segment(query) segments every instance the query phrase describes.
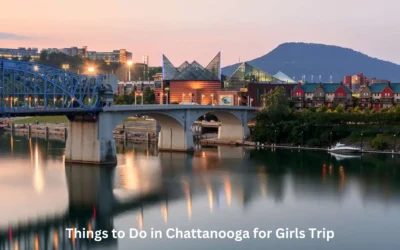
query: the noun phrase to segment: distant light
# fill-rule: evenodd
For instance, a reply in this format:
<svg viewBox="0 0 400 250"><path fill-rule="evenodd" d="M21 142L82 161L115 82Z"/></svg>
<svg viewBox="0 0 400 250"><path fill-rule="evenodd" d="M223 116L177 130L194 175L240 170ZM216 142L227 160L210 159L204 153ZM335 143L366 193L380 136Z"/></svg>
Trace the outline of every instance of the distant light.
<svg viewBox="0 0 400 250"><path fill-rule="evenodd" d="M34 71L38 71L39 69L40 68L36 65L33 67Z"/></svg>
<svg viewBox="0 0 400 250"><path fill-rule="evenodd" d="M130 66L134 63L132 61L128 61L127 64L129 66Z"/></svg>
<svg viewBox="0 0 400 250"><path fill-rule="evenodd" d="M88 70L88 71L92 73L93 71L94 73L94 68L93 67L89 67Z"/></svg>

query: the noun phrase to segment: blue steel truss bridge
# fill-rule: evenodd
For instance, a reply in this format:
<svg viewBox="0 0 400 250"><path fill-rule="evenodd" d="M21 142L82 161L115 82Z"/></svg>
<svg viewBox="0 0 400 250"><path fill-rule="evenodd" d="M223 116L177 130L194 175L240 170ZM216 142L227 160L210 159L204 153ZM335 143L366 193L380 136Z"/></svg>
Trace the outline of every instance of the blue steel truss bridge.
<svg viewBox="0 0 400 250"><path fill-rule="evenodd" d="M31 114L39 113L42 115L46 114L67 113L72 112L76 113L80 111L85 112L91 112L100 111L102 107L101 99L104 94L111 86L107 85L109 75L81 75L55 68L30 62L6 60L0 58L0 116L16 115Z"/></svg>

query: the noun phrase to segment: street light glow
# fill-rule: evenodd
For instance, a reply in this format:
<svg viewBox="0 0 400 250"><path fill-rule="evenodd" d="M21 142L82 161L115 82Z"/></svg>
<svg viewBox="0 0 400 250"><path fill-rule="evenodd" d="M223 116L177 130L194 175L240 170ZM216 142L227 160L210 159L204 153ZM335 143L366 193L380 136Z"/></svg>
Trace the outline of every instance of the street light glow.
<svg viewBox="0 0 400 250"><path fill-rule="evenodd" d="M94 67L89 67L88 70L88 72L92 72L90 73L94 72Z"/></svg>
<svg viewBox="0 0 400 250"><path fill-rule="evenodd" d="M127 64L129 66L130 66L134 63L132 61L128 61Z"/></svg>

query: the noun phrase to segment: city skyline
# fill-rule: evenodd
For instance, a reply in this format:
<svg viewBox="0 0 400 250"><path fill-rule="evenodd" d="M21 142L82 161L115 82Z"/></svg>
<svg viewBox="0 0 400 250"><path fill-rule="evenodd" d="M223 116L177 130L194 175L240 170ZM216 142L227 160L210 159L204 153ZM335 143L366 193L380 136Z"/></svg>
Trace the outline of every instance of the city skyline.
<svg viewBox="0 0 400 250"><path fill-rule="evenodd" d="M162 54L167 54L173 63L188 60L198 59L201 64L205 64L217 52L222 51L222 65L225 66L249 60L262 56L284 42L304 42L330 44L350 48L380 59L400 64L400 51L398 47L400 35L396 26L396 11L400 4L393 0L386 0L384 4L371 1L352 0L348 1L340 0L330 3L321 3L317 0L285 1L272 0L268 1L255 0L251 1L218 1L205 0L198 4L189 6L184 0L167 1L138 2L120 1L111 5L104 1L59 1L54 10L54 2L47 0L32 1L3 2L3 13L0 17L0 22L5 24L0 31L0 47L27 47L50 48L56 47L87 46L92 50L101 51L108 51L115 48L123 48L133 52L133 61L140 62L143 55L149 55L150 65L161 65Z"/></svg>

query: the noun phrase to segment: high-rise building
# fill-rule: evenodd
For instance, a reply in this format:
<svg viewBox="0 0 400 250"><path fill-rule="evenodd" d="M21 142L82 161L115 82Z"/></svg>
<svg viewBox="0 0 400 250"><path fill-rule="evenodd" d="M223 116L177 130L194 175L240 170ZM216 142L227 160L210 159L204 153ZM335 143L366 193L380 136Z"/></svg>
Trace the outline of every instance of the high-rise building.
<svg viewBox="0 0 400 250"><path fill-rule="evenodd" d="M23 58L23 57L27 57L29 56L33 59L39 58L38 48L25 48L19 47L21 48L12 49L14 48L0 48L0 58L5 58L9 59L18 58L19 60Z"/></svg>
<svg viewBox="0 0 400 250"><path fill-rule="evenodd" d="M87 58L90 59L103 60L109 63L114 62L112 63L117 63L126 64L128 60L129 61L132 60L132 53L127 51L126 49L122 49L118 50L114 50L111 52L104 52L88 51L88 55Z"/></svg>
<svg viewBox="0 0 400 250"><path fill-rule="evenodd" d="M103 60L109 63L111 62L116 63L114 62L125 64L127 61L132 60L132 53L127 51L128 50L124 49L114 50L110 52L106 52L88 51L87 46L83 46L82 48L75 47L65 48L47 48L43 50L45 50L49 53L58 52L60 52L70 56L80 56L84 58L99 60Z"/></svg>
<svg viewBox="0 0 400 250"><path fill-rule="evenodd" d="M54 52L58 53L60 52L65 54L69 56L80 56L84 58L87 58L87 46L83 46L82 48L75 47L65 48L46 48L42 50L46 50L49 53L54 53Z"/></svg>
<svg viewBox="0 0 400 250"><path fill-rule="evenodd" d="M351 77L351 81L352 89L350 89L354 92L357 92L360 88L364 88L366 85L366 77L362 74L364 73L359 73Z"/></svg>
<svg viewBox="0 0 400 250"><path fill-rule="evenodd" d="M351 91L352 87L352 76L345 76L344 79L344 85L347 86Z"/></svg>

